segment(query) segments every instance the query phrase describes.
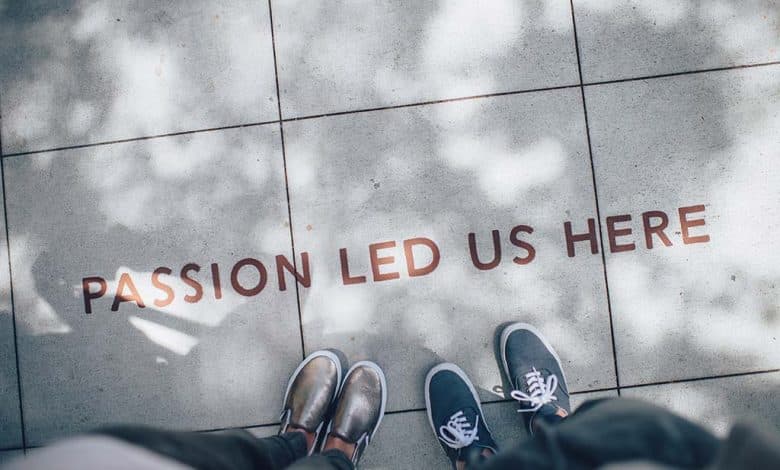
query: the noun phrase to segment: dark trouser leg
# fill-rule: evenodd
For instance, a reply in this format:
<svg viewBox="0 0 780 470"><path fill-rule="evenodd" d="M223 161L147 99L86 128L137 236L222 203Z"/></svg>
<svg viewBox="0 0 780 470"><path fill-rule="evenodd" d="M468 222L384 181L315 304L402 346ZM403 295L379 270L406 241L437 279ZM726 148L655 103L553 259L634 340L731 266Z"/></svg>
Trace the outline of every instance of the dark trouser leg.
<svg viewBox="0 0 780 470"><path fill-rule="evenodd" d="M337 450L329 450L317 455L305 458L298 461L288 468L291 470L353 470L354 467L351 461L347 458L345 454Z"/></svg>
<svg viewBox="0 0 780 470"><path fill-rule="evenodd" d="M720 444L716 438L701 427L662 408L637 400L621 398L589 401L578 409L572 416L557 424L541 423L535 435L516 447L486 461L479 469L488 470L533 468L538 469L577 469L594 468L611 463L644 460L675 467L698 468L711 464L717 454Z"/></svg>
<svg viewBox="0 0 780 470"><path fill-rule="evenodd" d="M290 464L306 455L306 443L303 433L295 432L282 435L259 439L242 430L236 430L218 434L212 433L183 432L167 431L141 426L117 426L98 430L94 433L113 437L199 469L253 469L274 470L287 468Z"/></svg>

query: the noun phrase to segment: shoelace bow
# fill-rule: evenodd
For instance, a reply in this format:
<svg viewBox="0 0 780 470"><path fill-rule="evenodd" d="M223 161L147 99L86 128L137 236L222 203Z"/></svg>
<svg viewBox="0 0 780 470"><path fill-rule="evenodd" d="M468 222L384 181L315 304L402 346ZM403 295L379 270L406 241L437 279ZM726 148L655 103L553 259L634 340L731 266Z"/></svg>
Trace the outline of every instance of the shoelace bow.
<svg viewBox="0 0 780 470"><path fill-rule="evenodd" d="M472 426L462 411L459 411L450 417L446 425L440 426L439 431L439 439L453 449L460 449L469 446L475 441L480 439L477 435L478 431L479 415L476 416L475 424Z"/></svg>
<svg viewBox="0 0 780 470"><path fill-rule="evenodd" d="M544 405L556 400L555 392L558 386L558 380L556 375L552 374L547 377L546 382L539 371L534 367L532 371L524 375L528 388L528 394L518 390L513 390L509 395L514 399L522 403L526 402L530 404L532 408L524 408L518 409L518 412L536 412Z"/></svg>

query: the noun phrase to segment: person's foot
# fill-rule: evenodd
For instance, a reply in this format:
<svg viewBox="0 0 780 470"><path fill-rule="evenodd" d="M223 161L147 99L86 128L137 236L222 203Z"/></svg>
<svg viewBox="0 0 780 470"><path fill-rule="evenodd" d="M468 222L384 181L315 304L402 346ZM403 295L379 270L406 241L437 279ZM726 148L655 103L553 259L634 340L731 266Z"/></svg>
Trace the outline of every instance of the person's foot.
<svg viewBox="0 0 780 470"><path fill-rule="evenodd" d="M527 428L532 435L538 420L550 422L559 421L569 415L571 410L568 390L560 359L550 344L533 326L522 323L515 323L503 328L500 338L500 348L503 369L512 387L511 396L520 403L519 412L523 413Z"/></svg>
<svg viewBox="0 0 780 470"><path fill-rule="evenodd" d="M361 361L352 366L347 373L338 398L338 404L327 429L326 438L321 450L337 449L341 451L356 465L378 429L384 414L387 400L387 388L384 374L378 365L369 361Z"/></svg>
<svg viewBox="0 0 780 470"><path fill-rule="evenodd" d="M497 446L485 421L479 398L476 391L466 375L457 365L449 363L441 363L430 370L425 380L425 400L430 424L442 447L452 463L454 469L460 469L487 456L497 452Z"/></svg>
<svg viewBox="0 0 780 470"><path fill-rule="evenodd" d="M310 456L313 452L327 417L328 412L338 394L342 376L341 362L335 354L326 350L320 350L309 355L294 371L289 381L285 395L279 434L296 431L302 432L306 435L307 443L307 451Z"/></svg>

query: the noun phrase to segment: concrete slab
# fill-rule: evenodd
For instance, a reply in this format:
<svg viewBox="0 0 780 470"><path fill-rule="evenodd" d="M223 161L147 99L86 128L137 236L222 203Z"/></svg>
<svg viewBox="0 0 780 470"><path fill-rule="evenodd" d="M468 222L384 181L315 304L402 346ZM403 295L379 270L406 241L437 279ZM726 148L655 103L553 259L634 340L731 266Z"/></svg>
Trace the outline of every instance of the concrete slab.
<svg viewBox="0 0 780 470"><path fill-rule="evenodd" d="M22 457L25 453L21 450L10 450L8 451L0 451L0 465L7 464L12 460L18 457Z"/></svg>
<svg viewBox="0 0 780 470"><path fill-rule="evenodd" d="M622 390L624 396L638 397L654 402L707 427L720 436L725 437L733 424L738 421L760 425L780 432L780 411L776 406L780 399L780 373L759 374L644 387Z"/></svg>
<svg viewBox="0 0 780 470"><path fill-rule="evenodd" d="M607 217L629 214L632 221L614 220L615 245L628 246L608 252L607 263L621 386L775 368L780 364L780 285L780 255L775 241L780 225L780 166L776 165L780 131L780 66L769 66L585 88L597 182L607 246ZM652 249L647 249L642 212L663 211L669 223L662 236L652 233ZM663 216L647 219L650 226L662 226ZM617 231L631 229L630 235Z"/></svg>
<svg viewBox="0 0 780 470"><path fill-rule="evenodd" d="M22 447L22 431L19 405L18 382L14 337L8 255L4 217L0 214L0 448ZM3 207L3 195L0 193L0 208Z"/></svg>
<svg viewBox="0 0 780 470"><path fill-rule="evenodd" d="M261 426L246 428L244 429L253 435L258 438L263 438L273 436L278 434L279 429L279 425L272 425L268 426Z"/></svg>
<svg viewBox="0 0 780 470"><path fill-rule="evenodd" d="M579 82L569 1L564 0L495 1L483 6L466 1L454 0L430 2L413 1L352 3L321 0L276 0L273 6L283 117L292 117L499 92L575 84Z"/></svg>
<svg viewBox="0 0 780 470"><path fill-rule="evenodd" d="M3 112L2 129L4 154L65 146L278 119L270 24L267 2L259 0L221 1L177 1L153 4L115 0L96 3L83 0L56 2L36 1L5 4L0 12L0 104Z"/></svg>
<svg viewBox="0 0 780 470"><path fill-rule="evenodd" d="M249 426L276 421L288 376L302 358L295 293L279 291L274 260L278 254L292 259L278 126L270 125L11 158L5 161L9 224L27 434L30 445L109 422L128 422L186 429L202 429ZM102 290L100 280L83 280L94 276L105 279L105 295L86 302ZM264 286L258 262L266 269Z"/></svg>
<svg viewBox="0 0 780 470"><path fill-rule="evenodd" d="M403 468L427 468L431 469L450 468L449 461L430 427L426 410L391 414L386 416L374 440L361 461L361 468L375 470ZM500 449L509 448L527 436L522 424L522 418L518 416L517 407L514 402L499 402L482 405L486 420L492 431ZM616 395L616 392L598 392L572 396L572 407L576 407L587 399Z"/></svg>
<svg viewBox="0 0 780 470"><path fill-rule="evenodd" d="M584 81L590 82L775 61L780 60L780 35L777 30L780 19L780 2L776 0L755 0L751 1L727 0L705 3L690 0L682 1L635 0L624 2L597 0L573 0Z"/></svg>
<svg viewBox="0 0 780 470"><path fill-rule="evenodd" d="M584 226L588 217L595 217L595 207L579 92L576 88L535 94L528 94L285 123L285 131L295 248L311 256L312 286L300 292L306 351L330 346L344 351L352 361L374 359L386 370L389 386L389 411L423 407L423 380L430 367L445 360L460 364L487 400L496 396L489 391L501 383L493 352L494 334L502 322L526 321L541 329L561 353L572 389L578 391L614 386L615 381L601 257L587 253L569 259L564 238L564 220ZM433 249L421 244L410 248L412 258L405 256L404 240L421 237L431 240L439 250L439 265L425 276L421 269L433 263ZM470 254L473 250L482 264L495 259L491 231L499 230L500 263L478 269ZM531 243L534 255L520 243L509 243L512 228L525 223L534 233L515 231L515 241ZM396 246L375 246L373 275L369 244L394 241ZM344 247L349 279L344 280L339 253ZM469 232L474 234L474 250L469 249ZM414 261L410 272L405 260ZM365 275L365 282L351 280Z"/></svg>

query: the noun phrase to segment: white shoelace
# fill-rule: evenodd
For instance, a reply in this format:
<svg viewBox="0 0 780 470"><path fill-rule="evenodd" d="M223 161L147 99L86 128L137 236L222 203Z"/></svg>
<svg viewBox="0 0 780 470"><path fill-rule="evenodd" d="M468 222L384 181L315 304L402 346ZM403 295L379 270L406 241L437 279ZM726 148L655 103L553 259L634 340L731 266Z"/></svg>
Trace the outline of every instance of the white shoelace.
<svg viewBox="0 0 780 470"><path fill-rule="evenodd" d="M466 447L472 444L475 440L479 440L478 434L478 429L479 415L476 416L475 424L472 426L462 411L459 411L450 417L446 425L440 426L439 431L439 439L453 449L458 449Z"/></svg>
<svg viewBox="0 0 780 470"><path fill-rule="evenodd" d="M538 411L542 406L558 399L554 394L558 385L557 376L553 374L549 375L545 381L540 372L533 368L533 370L525 375L526 382L528 386L528 394L518 390L513 390L509 395L514 399L520 402L528 402L533 408L521 408L517 412L533 412Z"/></svg>

